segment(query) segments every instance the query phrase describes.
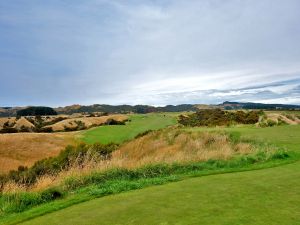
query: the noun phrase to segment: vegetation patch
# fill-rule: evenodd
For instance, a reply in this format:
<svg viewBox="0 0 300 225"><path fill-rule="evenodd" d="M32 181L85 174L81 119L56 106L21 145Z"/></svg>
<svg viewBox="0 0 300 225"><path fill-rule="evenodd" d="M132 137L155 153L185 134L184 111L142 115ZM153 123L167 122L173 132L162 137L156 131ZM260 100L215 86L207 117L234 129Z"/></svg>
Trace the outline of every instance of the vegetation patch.
<svg viewBox="0 0 300 225"><path fill-rule="evenodd" d="M13 212L20 212L35 206L74 194L84 193L92 198L144 187L151 184L159 184L179 179L183 176L200 174L206 174L236 170L266 163L283 162L294 157L292 153L271 148L253 146L248 143L239 142L237 137L235 142L232 142L230 137L219 133L195 132L189 132L176 128L169 128L161 131L152 131L130 142L124 144L116 150L117 146L113 144L106 145L100 144L89 145L83 144L73 147L68 147L57 157L46 159L38 162L31 168L20 167L18 171L11 172L3 183L2 187L1 208L3 215L7 215ZM38 187L47 177L51 177L51 181L45 187Z"/></svg>
<svg viewBox="0 0 300 225"><path fill-rule="evenodd" d="M195 113L188 115L181 115L179 118L178 122L183 125L186 126L226 126L234 124L254 124L258 122L259 120L259 116L264 112L260 111L251 111L247 112L243 111L224 111L220 109L216 108L218 109L206 109L200 110Z"/></svg>
<svg viewBox="0 0 300 225"><path fill-rule="evenodd" d="M35 107L31 106L33 107L28 107L24 109L17 111L17 116L38 116L53 115L57 115L57 113L53 108L47 107Z"/></svg>

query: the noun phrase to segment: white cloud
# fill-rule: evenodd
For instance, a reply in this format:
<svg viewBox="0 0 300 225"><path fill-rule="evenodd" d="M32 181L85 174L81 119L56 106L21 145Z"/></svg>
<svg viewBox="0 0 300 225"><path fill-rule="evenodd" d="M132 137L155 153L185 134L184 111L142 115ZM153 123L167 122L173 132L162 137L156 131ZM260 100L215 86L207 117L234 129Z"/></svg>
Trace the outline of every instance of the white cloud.
<svg viewBox="0 0 300 225"><path fill-rule="evenodd" d="M63 104L82 103L86 104L99 103L121 103L170 104L180 102L217 102L228 98L260 100L258 93L269 93L261 100L281 99L279 95L287 95L298 83L273 87L272 83L299 78L300 64L300 30L299 1L293 0L281 1L277 0L245 1L232 0L228 1L215 0L193 1L176 0L154 1L136 1L96 0L79 2L55 1L40 3L30 0L25 5L6 2L0 2L0 66L3 71L0 76L8 82L0 84L0 99L0 104ZM52 94L45 93L45 87L51 83ZM30 88L22 82L26 79L30 81ZM270 85L270 88L254 88L250 87ZM17 90L11 95L7 97L8 90ZM291 95L291 99L298 98Z"/></svg>

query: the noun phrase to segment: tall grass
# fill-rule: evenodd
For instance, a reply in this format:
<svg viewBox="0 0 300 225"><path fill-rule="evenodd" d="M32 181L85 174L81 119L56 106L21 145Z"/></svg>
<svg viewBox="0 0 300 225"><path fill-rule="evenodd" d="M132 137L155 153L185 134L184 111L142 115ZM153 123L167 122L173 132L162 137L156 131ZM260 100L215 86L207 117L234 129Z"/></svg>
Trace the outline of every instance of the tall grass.
<svg viewBox="0 0 300 225"><path fill-rule="evenodd" d="M8 182L4 185L2 194L0 198L0 211L4 214L23 211L37 205L70 195L71 192L85 192L92 196L100 196L138 188L153 184L158 184L180 179L183 175L199 173L210 173L220 171L226 171L250 166L254 164L286 159L291 157L291 153L282 151L265 146L262 148L249 143L239 142L237 136L230 136L221 133L195 132L190 132L176 128L169 128L164 130L151 132L134 140L124 144L111 154L109 158L96 160L87 153L78 161L74 160L73 163L56 174L49 174L45 173L37 178L35 183L28 186L12 182ZM83 152L89 152L87 145L82 145L86 150ZM76 151L81 151L77 146ZM52 160L54 163L58 160Z"/></svg>
<svg viewBox="0 0 300 225"><path fill-rule="evenodd" d="M2 194L0 201L0 209L3 215L15 212L21 212L34 206L61 198L72 193L85 193L92 197L99 197L107 195L140 188L155 184L161 184L182 179L182 176L191 175L203 175L213 173L234 171L240 168L246 168L258 164L269 162L279 161L292 157L289 153L281 151L274 153L267 153L262 151L254 154L237 156L229 160L210 160L203 162L190 162L186 163L160 164L149 165L134 169L118 168L111 169L104 171L95 171L85 175L79 176L67 176L59 186L46 189L42 191L34 192L15 192Z"/></svg>

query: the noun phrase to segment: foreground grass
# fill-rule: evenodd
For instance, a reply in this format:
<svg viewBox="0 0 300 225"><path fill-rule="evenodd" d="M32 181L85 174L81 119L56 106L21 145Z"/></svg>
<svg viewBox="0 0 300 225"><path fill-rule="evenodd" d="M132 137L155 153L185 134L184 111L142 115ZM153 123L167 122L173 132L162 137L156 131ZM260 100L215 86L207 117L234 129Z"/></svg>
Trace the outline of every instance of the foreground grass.
<svg viewBox="0 0 300 225"><path fill-rule="evenodd" d="M300 162L292 164L268 169L245 172L216 175L190 179L161 186L152 187L137 191L120 194L97 199L73 206L23 223L24 225L51 224L78 225L83 224L120 224L124 225L135 224L208 224L212 225L229 224L281 225L300 224Z"/></svg>
<svg viewBox="0 0 300 225"><path fill-rule="evenodd" d="M159 184L163 184L172 181L177 181L192 176L202 176L212 174L225 173L266 168L276 166L285 163L289 163L298 159L300 154L292 155L286 159L279 156L267 161L259 156L241 160L224 162L220 161L211 161L201 164L191 164L181 167L174 167L171 172L161 167L157 170L150 170L150 176L143 174L136 179L128 179L128 174L114 179L107 182L99 182L101 186L96 183L98 175L87 177L83 180L69 182L75 187L83 186L64 199L45 204L22 213L6 215L0 220L0 224L13 224L64 208L74 204L86 201L98 197ZM230 195L225 198L230 202L235 202L240 210L240 215L227 212L224 214L227 219L233 219L220 223L221 217L216 216L219 220L215 220L215 215L209 216L215 211L213 210L202 216L199 214L200 220L191 221L182 219L179 219L190 214L184 209L189 209L189 201L178 203L174 202L174 208L182 209L183 213L176 215L177 211L169 212L174 214L174 219L169 216L163 217L161 221L151 220L151 216L146 217L146 223L139 221L143 217L136 216L137 220L132 220L132 215L128 210L121 218L125 217L124 222L115 218L115 220L105 219L108 217L114 217L114 212L111 207L110 211L102 205L97 205L97 210L103 220L96 216L89 216L89 211L93 212L93 209L88 210L82 209L82 218L95 218L95 220L81 220L77 218L68 222L67 224L86 224L172 224L179 220L178 224L198 224L202 221L207 224L262 224L260 219L266 224L286 224L274 217L270 217L268 221L260 215L250 215L259 219L255 223L242 215L248 215L243 212L247 207L242 207L242 203L246 205L248 203L242 200L239 202L235 195L229 190ZM300 140L299 126L286 126L266 128L245 127L226 128L225 131L231 133L236 138L242 138L269 142L281 148L291 149L299 152ZM269 198L275 201L271 203L275 205L280 204L283 198L274 200L272 187L276 190L277 183L272 183L273 181L282 179L282 173L274 173L270 178L270 180L264 179L260 181L258 176L255 177L256 188L258 192L257 198L252 192L253 203L257 206L253 210L259 212L261 202ZM284 193L289 191L288 188L294 189L298 186L297 181L299 177L286 177L281 183L290 185ZM244 190L245 186L242 182L241 185L233 188L242 192L236 194L241 198L246 198ZM295 203L288 205L283 205L283 209L292 212L299 209ZM207 206L208 208L215 209L218 215L220 203L216 200L213 204ZM142 199L135 209L147 207L148 201ZM166 199L162 198L162 201L166 201L166 205L170 205L173 200L176 196L167 196ZM190 192L188 188L186 193L183 188L182 193L190 196L199 197L196 193ZM31 221L27 224L44 224L42 218ZM210 188L206 190L199 186L203 193L209 194ZM216 189L222 189L222 183L216 183ZM204 203L212 200L199 196ZM193 205L197 210L202 212L203 209L197 205ZM269 189L264 191L266 182L270 183ZM293 198L285 198L289 201L293 201L296 197L291 193ZM298 176L300 164L297 171L293 172L294 176ZM101 215L103 210L109 215L106 216ZM60 224L58 220L53 220L53 224ZM286 220L291 224L298 224L291 220ZM256 175L260 171L251 171ZM278 206L273 209L280 211ZM284 216L292 217L289 213ZM159 206L163 202L156 202ZM230 188L230 179L227 184ZM155 209L148 214L153 214ZM192 128L200 130L204 128ZM232 194L232 200L228 197ZM290 179L296 179L296 181L288 180ZM287 168L285 166L277 168ZM260 192L264 192L264 196L260 193ZM197 216L192 213L192 217ZM100 176L100 181L103 177L104 176ZM260 199L261 195L265 198ZM153 200L148 199L150 203ZM300 219L297 216L293 218ZM271 223L274 219L275 223Z"/></svg>
<svg viewBox="0 0 300 225"><path fill-rule="evenodd" d="M258 169L276 166L294 161L297 156L283 152L269 155L263 152L254 155L240 156L230 160L210 160L206 162L181 164L165 165L167 164L149 166L133 170L120 169L108 171L104 173L93 173L88 176L75 179L67 180L64 187L68 189L68 193L63 200L51 201L38 207L31 208L37 203L38 205L44 201L41 195L34 193L30 193L14 196L2 196L2 209L5 213L0 220L0 224L14 224L26 220L51 212L62 209L71 205L99 197L136 189L140 189L149 186L180 180L192 176L203 176L221 173L229 173L239 171ZM11 213L26 209L33 208L21 213Z"/></svg>
<svg viewBox="0 0 300 225"><path fill-rule="evenodd" d="M124 125L118 125L102 126L98 127L82 132L82 140L87 143L92 144L98 142L105 144L113 142L116 143L121 143L125 141L133 139L137 135L148 130L156 130L172 125L176 124L176 114L167 113L163 114L157 113L152 114L137 115L132 115L128 118L132 120Z"/></svg>

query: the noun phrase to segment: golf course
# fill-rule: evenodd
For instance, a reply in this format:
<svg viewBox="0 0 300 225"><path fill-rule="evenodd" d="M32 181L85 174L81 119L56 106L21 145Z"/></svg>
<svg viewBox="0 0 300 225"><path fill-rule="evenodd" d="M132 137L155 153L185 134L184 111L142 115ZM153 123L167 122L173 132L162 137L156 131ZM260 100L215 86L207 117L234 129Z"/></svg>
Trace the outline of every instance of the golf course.
<svg viewBox="0 0 300 225"><path fill-rule="evenodd" d="M222 161L206 169L205 165L191 169L183 165L183 170L174 170L165 174L135 179L119 178L105 182L102 186L95 183L87 184L65 198L32 207L19 213L10 213L3 216L0 220L0 224L66 224L127 224L239 224L300 224L300 163L299 159L300 147L300 125L286 125L261 128L253 125L240 125L227 127L190 127L176 128L174 132L188 132L189 135L200 134L226 135L233 143L241 141L254 144L262 149L267 148L287 152L289 158L281 157L275 157L261 160L259 157L249 164L238 158L236 163L230 160L222 166ZM102 126L82 131L79 137L87 143L126 143L130 145L137 135L144 132L154 132L155 139L168 126L176 126L176 115L171 113L167 114L130 115L126 125L118 125ZM173 128L165 133L171 135Z"/></svg>

